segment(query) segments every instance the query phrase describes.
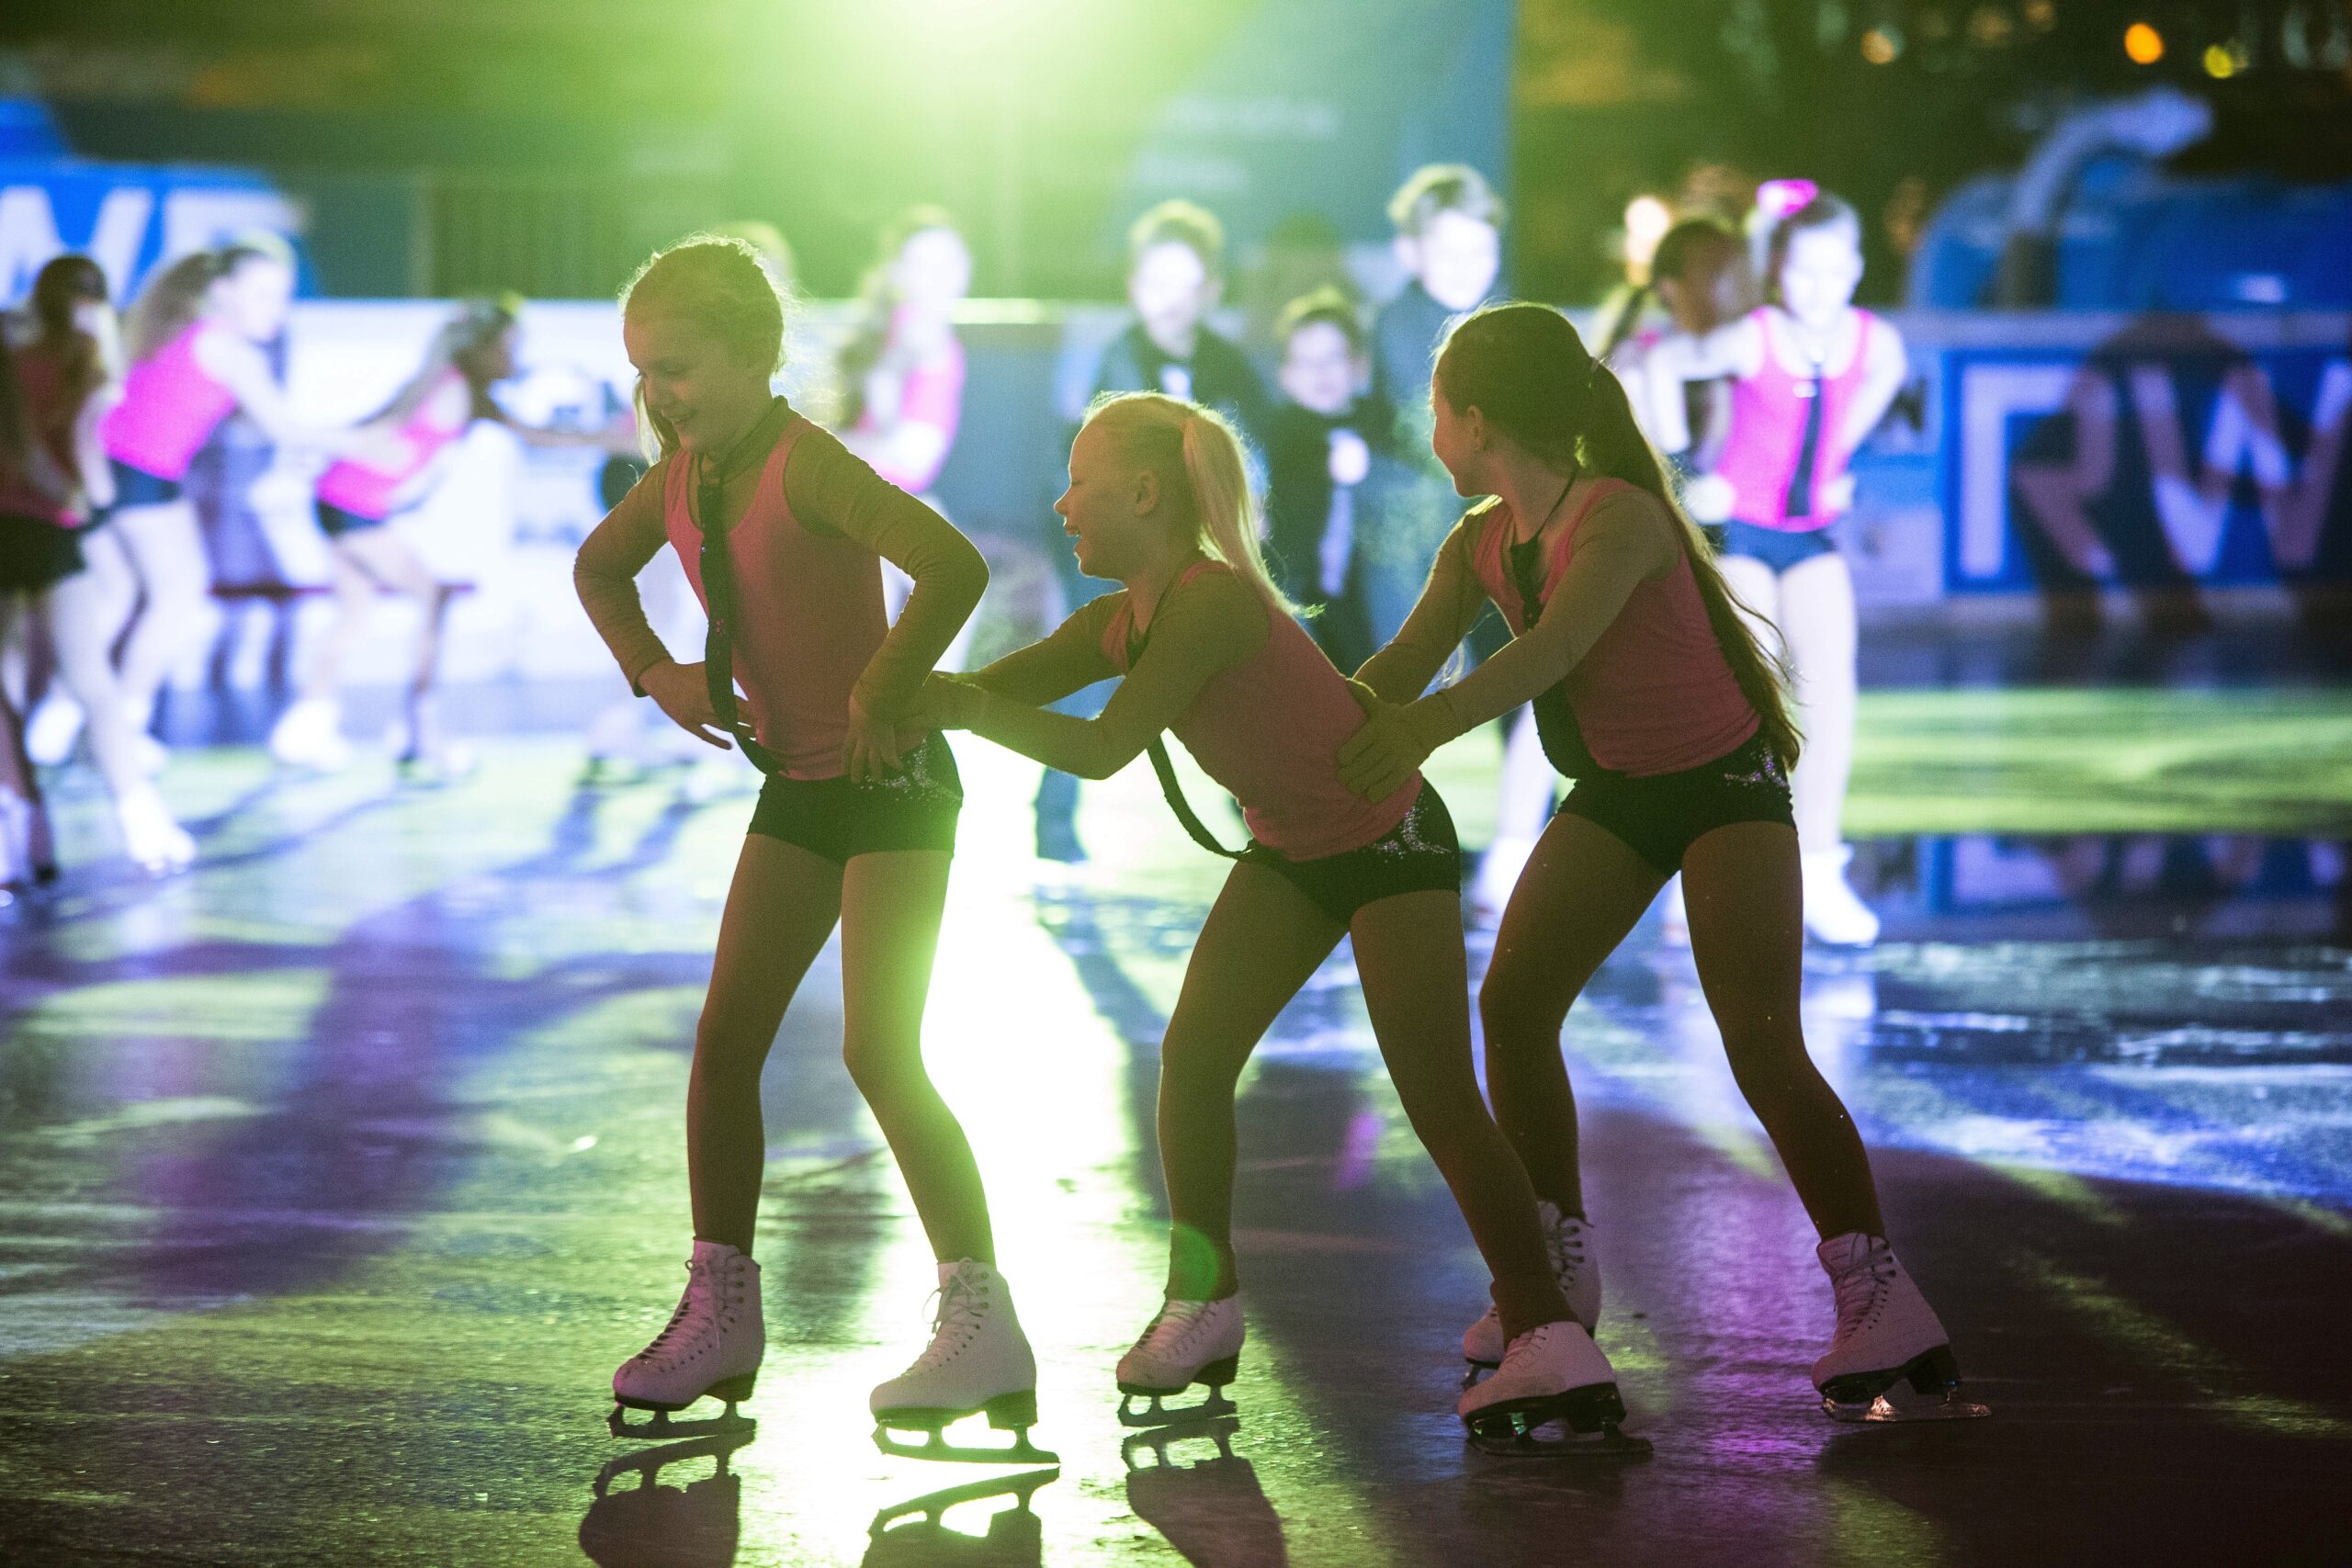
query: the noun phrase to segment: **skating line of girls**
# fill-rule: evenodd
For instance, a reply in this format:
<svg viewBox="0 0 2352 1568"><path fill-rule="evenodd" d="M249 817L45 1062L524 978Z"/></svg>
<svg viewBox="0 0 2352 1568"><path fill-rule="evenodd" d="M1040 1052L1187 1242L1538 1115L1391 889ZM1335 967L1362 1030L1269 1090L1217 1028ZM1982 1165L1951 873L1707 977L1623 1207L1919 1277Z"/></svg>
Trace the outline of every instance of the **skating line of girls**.
<svg viewBox="0 0 2352 1568"><path fill-rule="evenodd" d="M1948 1337L1893 1252L1856 1125L1808 1057L1799 1021L1803 875L1788 777L1802 750L1780 666L1740 608L1713 550L1679 506L1618 379L1555 310L1518 303L1481 309L1453 328L1435 364L1432 452L1467 501L1403 630L1348 680L1306 636L1262 562L1240 444L1219 414L1159 392L1101 398L1076 435L1057 513L1082 572L1118 584L1042 640L966 677L933 672L983 591L987 569L964 536L771 392L786 324L778 289L748 245L697 236L655 256L623 294L624 339L662 457L582 546L575 571L581 600L635 690L711 746L739 745L766 775L726 903L686 1097L693 1241L684 1292L665 1327L613 1375L618 1406L663 1413L752 1393L765 1351L755 1224L763 1147L757 1082L786 1009L838 923L845 1061L896 1157L939 1267L934 1336L904 1372L872 1391L877 1433L937 1432L971 1415L1021 1436L1036 1418L1035 1365L995 1248L982 1179L962 1129L924 1071L920 1031L963 796L946 732L962 729L1078 777L1107 777L1172 732L1242 807L1250 833L1199 935L1162 1045L1158 1126L1171 1219L1165 1302L1111 1373L1122 1395L1152 1401L1233 1382L1246 1342L1231 1226L1237 1079L1260 1036L1343 936L1351 939L1369 1016L1403 1106L1453 1194L1492 1275L1491 1303L1462 1337L1465 1359L1493 1369L1455 1406L1479 1444L1515 1451L1634 1452L1612 1367L1593 1338L1602 1304L1595 1226L1583 1201L1561 1029L1574 998L1672 874L1685 877L1692 952L1733 1069L1818 1232L1834 1319L1812 1379L1824 1409L1841 1421L1967 1415ZM1475 1079L1454 829L1420 765L1439 744L1532 701L1554 764L1577 782L1517 882L1480 991L1492 1113ZM675 551L710 618L704 649L666 649L642 615L633 580L665 544ZM1430 689L1487 603L1507 617L1512 640L1465 679ZM1120 683L1097 717L1051 711L1070 692L1110 678ZM885 615L883 562L913 583L895 625Z"/></svg>
<svg viewBox="0 0 2352 1568"><path fill-rule="evenodd" d="M166 758L149 728L162 682L209 631L211 573L186 481L194 458L230 416L241 413L278 446L329 460L316 481L316 514L332 545L334 620L270 743L282 762L328 770L349 761L335 699L341 664L381 591L414 600L419 627L397 752L405 770L435 774L455 765L432 706L445 589L388 519L420 500L439 453L478 420L495 420L535 445L614 445L630 437L530 429L506 418L489 389L514 374L515 307L499 299L467 302L437 333L420 368L379 413L353 427L322 426L296 417L266 350L284 332L295 281L293 254L276 237L258 236L183 256L158 270L119 324L101 268L85 254L59 255L40 270L26 308L0 331L0 643L20 612L38 621L55 666L50 696L28 716L0 680L0 887L53 879L56 860L33 764L63 761L85 729L90 754L110 794L125 852L141 868L159 874L188 865L196 850L151 781Z"/></svg>

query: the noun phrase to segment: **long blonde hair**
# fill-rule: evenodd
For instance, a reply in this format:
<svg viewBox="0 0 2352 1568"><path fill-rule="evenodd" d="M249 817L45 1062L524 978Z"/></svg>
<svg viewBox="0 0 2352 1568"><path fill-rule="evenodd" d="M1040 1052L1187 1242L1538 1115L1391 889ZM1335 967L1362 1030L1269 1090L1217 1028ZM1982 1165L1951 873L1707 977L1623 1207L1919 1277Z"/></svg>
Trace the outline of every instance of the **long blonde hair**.
<svg viewBox="0 0 2352 1568"><path fill-rule="evenodd" d="M1118 460L1158 476L1162 494L1175 502L1179 514L1189 513L1196 544L1204 555L1231 568L1277 612L1295 615L1297 611L1274 581L1263 559L1255 502L1249 485L1241 439L1224 415L1199 404L1156 392L1102 393L1089 407L1081 429L1100 427Z"/></svg>
<svg viewBox="0 0 2352 1568"><path fill-rule="evenodd" d="M756 249L741 238L697 232L659 252L640 266L619 293L624 317L633 310L673 314L692 321L774 377L785 363L785 310L782 286ZM680 444L674 428L647 407L640 378L635 396L639 428L653 431L661 457L673 454Z"/></svg>
<svg viewBox="0 0 2352 1568"><path fill-rule="evenodd" d="M1437 358L1431 390L1455 411L1478 407L1486 421L1550 468L1564 475L1583 472L1614 477L1650 493L1675 520L1713 637L1740 689L1761 719L1762 732L1784 764L1794 767L1802 739L1790 705L1788 666L1762 645L1744 606L1722 575L1713 546L1672 498L1659 458L1635 422L1621 382L1607 366L1594 360L1567 318L1549 306L1516 302L1487 306L1462 320L1448 335Z"/></svg>

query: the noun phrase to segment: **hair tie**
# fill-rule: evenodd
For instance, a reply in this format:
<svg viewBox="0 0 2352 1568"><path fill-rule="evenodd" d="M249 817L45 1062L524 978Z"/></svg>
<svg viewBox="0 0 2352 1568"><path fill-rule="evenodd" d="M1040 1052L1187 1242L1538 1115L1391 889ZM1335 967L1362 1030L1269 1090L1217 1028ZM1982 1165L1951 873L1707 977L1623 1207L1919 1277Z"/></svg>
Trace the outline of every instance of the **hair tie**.
<svg viewBox="0 0 2352 1568"><path fill-rule="evenodd" d="M1780 221L1811 204L1820 193L1816 182L1800 178L1767 180L1757 188L1756 206L1770 221Z"/></svg>

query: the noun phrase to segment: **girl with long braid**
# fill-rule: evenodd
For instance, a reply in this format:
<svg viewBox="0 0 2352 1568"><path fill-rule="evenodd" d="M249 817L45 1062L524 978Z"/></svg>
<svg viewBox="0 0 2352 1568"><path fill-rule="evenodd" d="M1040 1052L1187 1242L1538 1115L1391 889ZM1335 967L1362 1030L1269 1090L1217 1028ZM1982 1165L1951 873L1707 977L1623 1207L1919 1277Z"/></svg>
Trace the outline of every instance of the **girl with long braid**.
<svg viewBox="0 0 2352 1568"><path fill-rule="evenodd" d="M1826 1410L1838 1420L1983 1413L1956 1398L1958 1369L1942 1326L1890 1248L1866 1152L1851 1118L1808 1056L1800 1023L1803 882L1787 779L1800 745L1780 674L1695 527L1679 512L1614 374L1590 358L1571 323L1550 307L1512 303L1476 312L1448 335L1433 378L1433 450L1464 497L1482 497L1450 534L1404 631L1358 673L1380 702L1340 757L1341 775L1363 800L1385 799L1444 741L1532 701L1555 766L1577 783L1539 842L1504 912L1479 998L1495 1115L1533 1179L1562 1289L1588 1327L1599 1319L1601 1287L1580 1186L1575 1104L1561 1055L1561 1029L1575 998L1677 870L1684 874L1693 959L1739 1086L1775 1146L1820 1237L1816 1255L1834 1285L1836 1328L1812 1372ZM1514 639L1457 683L1427 690L1487 602L1502 610ZM1482 1320L1464 1337L1465 1359L1489 1362L1504 1355L1509 1325Z"/></svg>

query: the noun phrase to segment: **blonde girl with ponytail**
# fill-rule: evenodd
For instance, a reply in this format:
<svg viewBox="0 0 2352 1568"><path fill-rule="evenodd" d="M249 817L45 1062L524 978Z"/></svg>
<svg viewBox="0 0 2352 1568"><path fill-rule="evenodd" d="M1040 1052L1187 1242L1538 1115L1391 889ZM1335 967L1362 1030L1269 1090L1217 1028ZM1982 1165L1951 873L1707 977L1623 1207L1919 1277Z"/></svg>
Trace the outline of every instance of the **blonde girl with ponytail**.
<svg viewBox="0 0 2352 1568"><path fill-rule="evenodd" d="M1800 1020L1803 885L1788 778L1799 752L1781 667L1764 647L1702 535L1676 504L1614 373L1592 358L1566 318L1546 306L1508 303L1474 313L1453 330L1436 363L1432 449L1473 505L1448 538L1403 632L1360 671L1372 715L1340 756L1341 773L1364 799L1379 799L1451 738L1532 701L1548 755L1576 784L1536 845L1504 911L1480 997L1489 1089L1498 1119L1533 1180L1563 1289L1589 1328L1600 1315L1600 1282L1580 1186L1575 1106L1561 1054L1560 1032L1574 999L1678 869L1684 875L1691 950L1738 1085L1770 1138L1821 1239L1816 1253L1832 1280L1838 1314L1830 1346L1812 1369L1826 1410L1838 1419L1984 1413L1956 1397L1958 1370L1942 1327L1890 1249L1867 1155L1851 1118L1808 1056ZM1511 626L1513 641L1455 684L1426 691L1489 600ZM1464 1337L1466 1359L1494 1359L1508 1326L1481 1320Z"/></svg>
<svg viewBox="0 0 2352 1568"><path fill-rule="evenodd" d="M1529 1180L1487 1112L1472 1072L1456 837L1442 800L1413 772L1368 799L1341 784L1339 754L1365 721L1344 680L1295 620L1262 561L1239 439L1218 413L1156 392L1099 399L1070 449L1068 489L1056 504L1084 574L1119 582L1044 640L967 677L934 676L926 688L925 723L971 730L1053 768L1104 779L1148 750L1187 832L1235 863L1200 933L1162 1046L1158 1128L1172 1222L1165 1304L1116 1369L1122 1394L1154 1400L1204 1383L1214 1403L1235 1376L1244 1335L1231 1234L1235 1085L1259 1038L1344 937L1351 937L1371 1021L1401 1101L1449 1184L1496 1278L1492 1296L1511 1341L1501 1371L1464 1396L1457 1411L1478 1437L1514 1440L1521 1428L1559 1419L1583 1434L1611 1433L1623 1413L1611 1368L1570 1314L1543 1249ZM1242 807L1251 841L1226 852L1183 805L1159 738L1170 730ZM1055 714L1046 705L1100 680L1121 682L1098 718Z"/></svg>

